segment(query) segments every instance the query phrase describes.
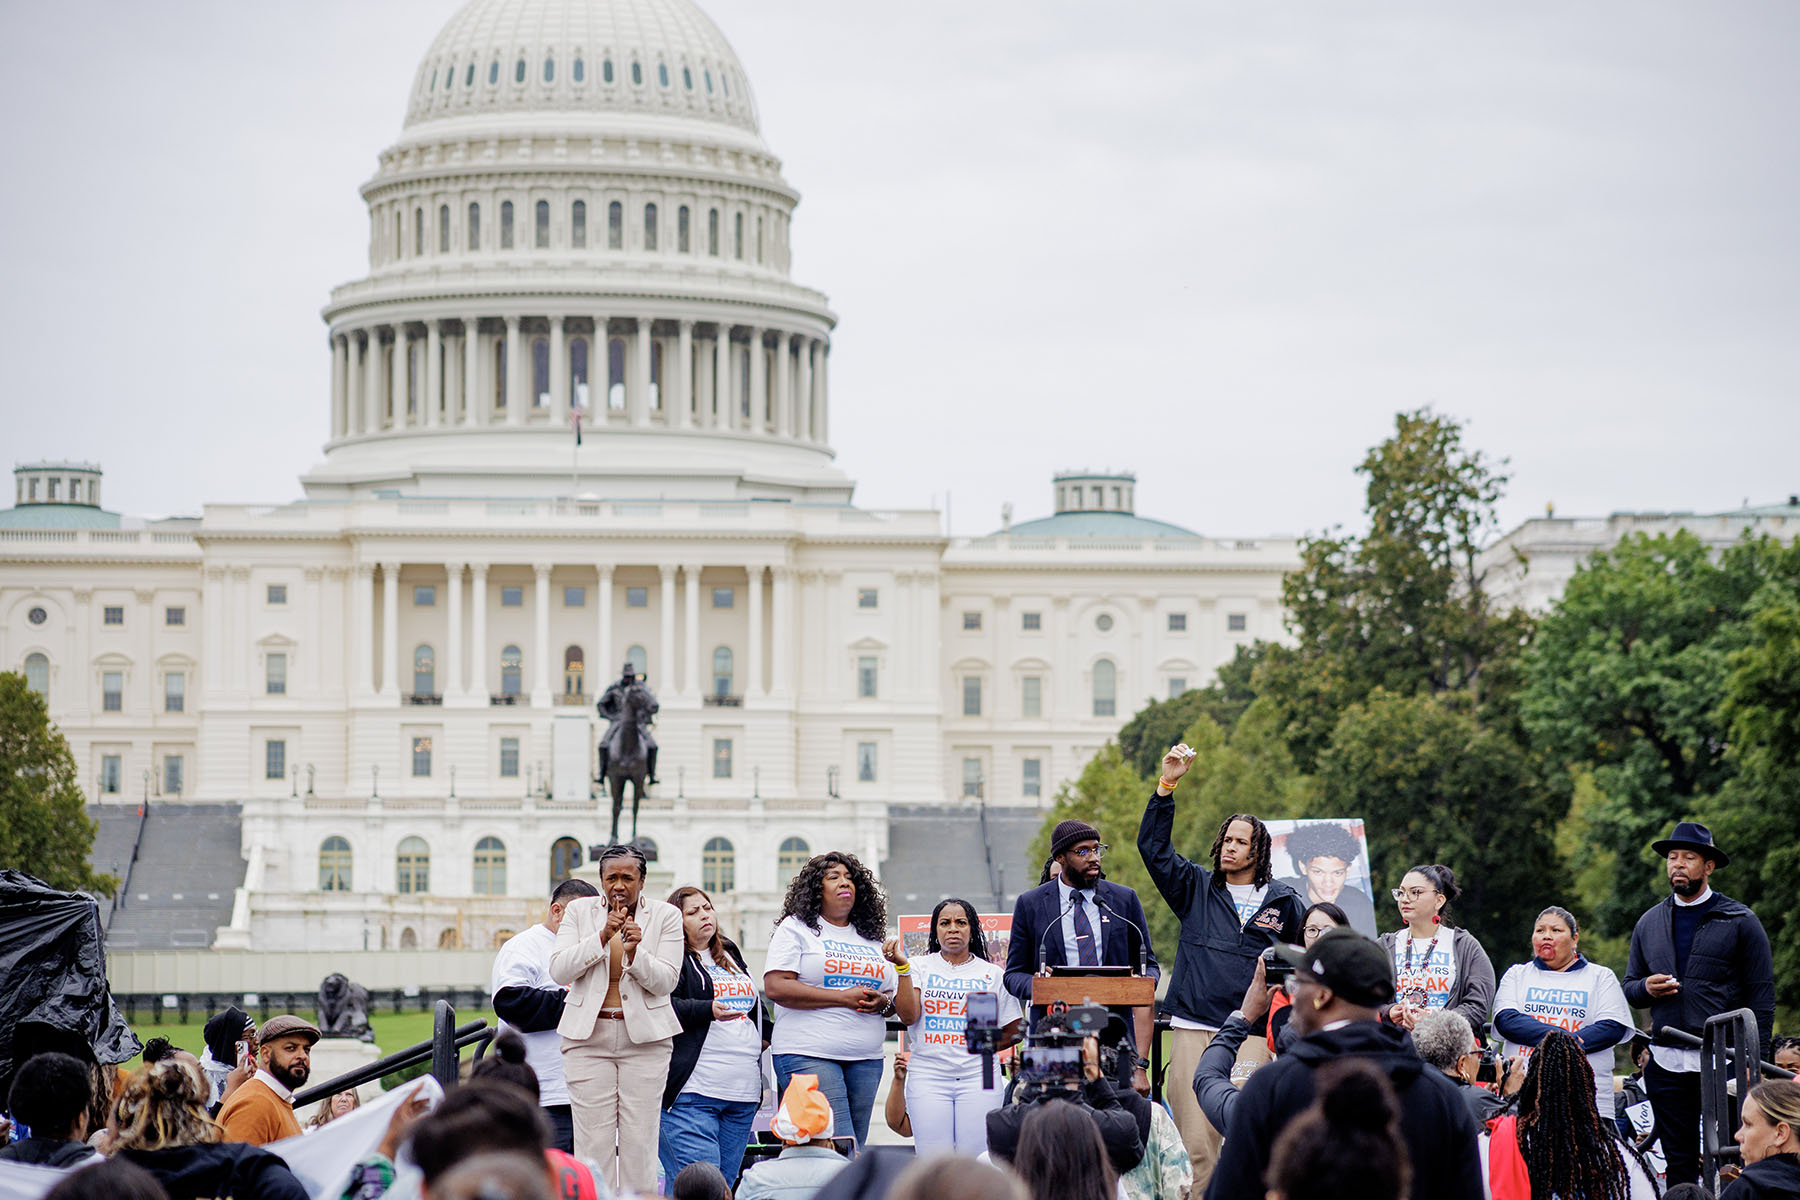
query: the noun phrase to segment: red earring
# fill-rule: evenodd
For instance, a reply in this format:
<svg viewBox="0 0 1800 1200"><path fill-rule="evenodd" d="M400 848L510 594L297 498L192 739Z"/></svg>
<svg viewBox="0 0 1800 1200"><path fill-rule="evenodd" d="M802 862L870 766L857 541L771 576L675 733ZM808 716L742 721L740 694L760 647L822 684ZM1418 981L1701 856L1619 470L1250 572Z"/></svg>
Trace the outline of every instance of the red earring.
<svg viewBox="0 0 1800 1200"><path fill-rule="evenodd" d="M1441 925L1442 922L1441 915L1435 914L1434 913L1433 920L1434 925Z"/></svg>

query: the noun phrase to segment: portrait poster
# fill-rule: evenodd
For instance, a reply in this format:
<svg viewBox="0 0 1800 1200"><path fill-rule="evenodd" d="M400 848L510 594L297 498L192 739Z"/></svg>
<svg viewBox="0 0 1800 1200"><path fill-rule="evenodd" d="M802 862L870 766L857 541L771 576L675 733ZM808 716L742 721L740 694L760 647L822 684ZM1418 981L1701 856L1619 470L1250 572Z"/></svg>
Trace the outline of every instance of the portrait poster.
<svg viewBox="0 0 1800 1200"><path fill-rule="evenodd" d="M1353 928L1370 937L1378 936L1380 929L1372 884L1364 822L1358 818L1334 818L1330 819L1273 820L1266 823L1272 839L1271 865L1274 876L1295 889L1305 905L1328 901L1343 909Z"/></svg>

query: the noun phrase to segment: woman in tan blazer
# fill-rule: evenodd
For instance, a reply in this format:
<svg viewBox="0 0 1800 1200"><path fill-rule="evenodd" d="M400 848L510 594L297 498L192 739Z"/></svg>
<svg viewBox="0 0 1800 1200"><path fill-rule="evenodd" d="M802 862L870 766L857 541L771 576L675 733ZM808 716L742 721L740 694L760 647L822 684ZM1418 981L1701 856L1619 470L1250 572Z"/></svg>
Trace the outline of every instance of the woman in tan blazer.
<svg viewBox="0 0 1800 1200"><path fill-rule="evenodd" d="M669 997L680 976L685 942L680 910L641 894L648 867L643 855L633 847L614 845L601 852L601 896L577 898L567 906L550 961L550 976L568 989L559 1029L573 1120L575 1154L598 1164L616 1191L655 1194L661 1103L674 1037L681 1029Z"/></svg>

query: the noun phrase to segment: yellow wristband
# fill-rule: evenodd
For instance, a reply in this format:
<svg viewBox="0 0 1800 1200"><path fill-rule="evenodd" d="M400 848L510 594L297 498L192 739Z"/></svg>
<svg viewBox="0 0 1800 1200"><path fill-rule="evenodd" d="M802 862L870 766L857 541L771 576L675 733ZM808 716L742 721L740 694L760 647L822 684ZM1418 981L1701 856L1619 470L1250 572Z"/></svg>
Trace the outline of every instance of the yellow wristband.
<svg viewBox="0 0 1800 1200"><path fill-rule="evenodd" d="M1158 785L1160 790L1166 790L1172 793L1176 788L1178 781L1171 781L1165 778L1159 777Z"/></svg>
<svg viewBox="0 0 1800 1200"><path fill-rule="evenodd" d="M911 967L910 962L904 964L896 965L895 969L897 974L902 976L909 975L911 971Z"/></svg>

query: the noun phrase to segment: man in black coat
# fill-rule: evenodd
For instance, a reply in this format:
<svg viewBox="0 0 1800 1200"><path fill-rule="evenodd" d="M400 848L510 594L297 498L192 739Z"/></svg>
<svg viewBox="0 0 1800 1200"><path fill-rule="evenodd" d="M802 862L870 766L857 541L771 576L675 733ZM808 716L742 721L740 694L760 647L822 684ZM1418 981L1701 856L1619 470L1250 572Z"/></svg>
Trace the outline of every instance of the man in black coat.
<svg viewBox="0 0 1800 1200"><path fill-rule="evenodd" d="M1246 1082L1231 1115L1222 1150L1206 1194L1208 1200L1263 1200L1264 1178L1276 1138L1291 1120L1314 1101L1316 1068L1345 1055L1365 1058L1389 1076L1400 1102L1400 1131L1412 1161L1411 1200L1481 1200L1484 1194L1477 1125L1451 1082L1417 1056L1406 1031L1377 1022L1377 1010L1393 1001L1393 965L1381 945L1351 930L1340 928L1325 933L1309 948L1282 945L1275 952L1294 967L1292 1022L1303 1035L1289 1052L1255 1072Z"/></svg>
<svg viewBox="0 0 1800 1200"><path fill-rule="evenodd" d="M1757 1016L1761 1058L1767 1059L1773 1032L1774 993L1770 942L1757 917L1747 906L1710 889L1710 875L1730 862L1705 825L1678 821L1669 837L1653 843L1652 850L1663 857L1672 895L1640 916L1631 939L1624 993L1631 1006L1651 1009L1653 1041L1644 1077L1665 1155L1669 1184L1699 1181L1700 1051L1654 1044L1654 1033L1669 1027L1700 1036L1709 1016L1747 1007Z"/></svg>
<svg viewBox="0 0 1800 1200"><path fill-rule="evenodd" d="M1018 896L1012 920L1004 985L1023 1005L1029 1006L1034 978L1054 965L1124 965L1156 979L1160 975L1141 902L1133 889L1103 879L1100 864L1106 849L1095 827L1079 820L1064 820L1052 831L1052 860L1061 867L1061 875ZM1122 1053L1132 1086L1141 1094L1149 1094L1148 1060L1141 1055L1151 1045L1153 1013L1149 1007L1114 1009L1127 1024L1132 1049ZM1043 1011L1041 1007L1030 1012L1033 1027Z"/></svg>

